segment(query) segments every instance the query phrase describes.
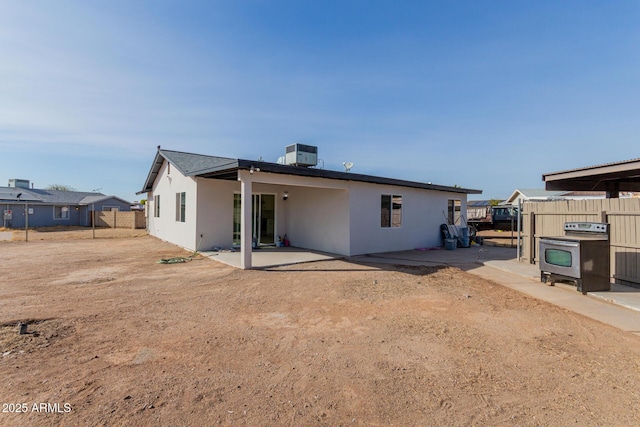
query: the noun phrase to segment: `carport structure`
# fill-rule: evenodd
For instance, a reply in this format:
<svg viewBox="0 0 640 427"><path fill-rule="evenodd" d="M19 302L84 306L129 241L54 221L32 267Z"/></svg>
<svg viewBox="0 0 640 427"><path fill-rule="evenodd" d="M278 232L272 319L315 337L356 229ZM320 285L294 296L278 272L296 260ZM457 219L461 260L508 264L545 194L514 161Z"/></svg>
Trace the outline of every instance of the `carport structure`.
<svg viewBox="0 0 640 427"><path fill-rule="evenodd" d="M606 198L618 198L621 192L635 192L640 191L640 158L617 162L557 172L548 173L542 175L546 190L589 191L606 191Z"/></svg>

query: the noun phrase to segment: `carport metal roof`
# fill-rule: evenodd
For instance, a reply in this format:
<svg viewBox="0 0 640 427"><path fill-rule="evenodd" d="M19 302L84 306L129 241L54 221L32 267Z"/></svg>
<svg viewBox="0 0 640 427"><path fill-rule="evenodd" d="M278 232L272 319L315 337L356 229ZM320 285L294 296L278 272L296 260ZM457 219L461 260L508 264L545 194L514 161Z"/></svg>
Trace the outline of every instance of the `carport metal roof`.
<svg viewBox="0 0 640 427"><path fill-rule="evenodd" d="M557 172L548 173L542 175L546 190L591 191L607 191L607 198L617 198L620 191L631 191L635 192L640 191L640 158L629 160Z"/></svg>

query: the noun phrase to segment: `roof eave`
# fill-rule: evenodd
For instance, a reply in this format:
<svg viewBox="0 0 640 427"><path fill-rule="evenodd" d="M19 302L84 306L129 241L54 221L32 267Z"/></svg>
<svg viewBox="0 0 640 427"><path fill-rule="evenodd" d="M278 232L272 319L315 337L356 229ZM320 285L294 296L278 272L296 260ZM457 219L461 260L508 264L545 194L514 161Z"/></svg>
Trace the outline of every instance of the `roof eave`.
<svg viewBox="0 0 640 427"><path fill-rule="evenodd" d="M149 172L142 190L135 194L141 194L146 193L152 191L153 185L161 167L165 160L165 158L162 154L160 150L158 150L155 156Z"/></svg>
<svg viewBox="0 0 640 427"><path fill-rule="evenodd" d="M453 192L463 194L482 194L482 190L454 187L411 181L360 174L356 174L349 172L332 171L321 169L310 168L273 163L238 159L238 169L251 170L251 168L258 169L263 172L267 172L292 175L324 178L331 179L366 182L378 184L394 185L414 188L429 189L437 191Z"/></svg>

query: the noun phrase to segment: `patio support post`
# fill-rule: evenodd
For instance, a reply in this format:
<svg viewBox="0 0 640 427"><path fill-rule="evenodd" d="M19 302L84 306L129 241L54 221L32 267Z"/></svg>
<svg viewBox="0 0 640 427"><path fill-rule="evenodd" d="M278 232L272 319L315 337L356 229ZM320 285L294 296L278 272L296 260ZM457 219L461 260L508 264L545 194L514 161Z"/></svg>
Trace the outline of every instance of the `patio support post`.
<svg viewBox="0 0 640 427"><path fill-rule="evenodd" d="M241 269L250 269L252 266L252 184L251 175L246 171L239 171L239 178L241 182Z"/></svg>

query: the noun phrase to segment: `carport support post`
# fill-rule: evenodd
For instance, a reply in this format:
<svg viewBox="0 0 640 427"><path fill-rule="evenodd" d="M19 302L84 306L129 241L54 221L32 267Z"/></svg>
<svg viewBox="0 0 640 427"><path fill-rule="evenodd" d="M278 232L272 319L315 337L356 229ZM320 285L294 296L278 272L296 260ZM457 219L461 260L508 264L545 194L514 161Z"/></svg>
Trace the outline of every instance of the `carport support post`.
<svg viewBox="0 0 640 427"><path fill-rule="evenodd" d="M252 182L251 177L247 171L239 171L239 178L241 182L241 269L250 269L252 266Z"/></svg>
<svg viewBox="0 0 640 427"><path fill-rule="evenodd" d="M28 218L29 216L28 205L29 204L25 203L25 241L28 242Z"/></svg>

